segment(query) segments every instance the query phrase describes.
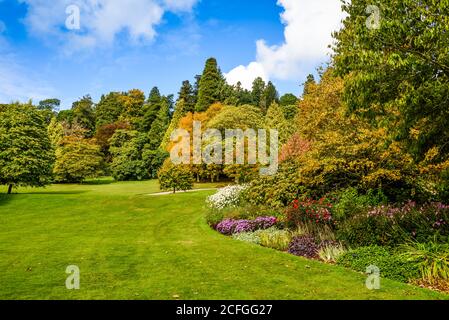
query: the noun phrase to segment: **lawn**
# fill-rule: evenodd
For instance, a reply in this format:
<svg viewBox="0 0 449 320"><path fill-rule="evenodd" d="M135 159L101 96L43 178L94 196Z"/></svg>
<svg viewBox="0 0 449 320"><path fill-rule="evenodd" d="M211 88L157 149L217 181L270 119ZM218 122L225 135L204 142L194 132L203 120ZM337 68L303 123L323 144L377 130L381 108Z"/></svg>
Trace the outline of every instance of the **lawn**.
<svg viewBox="0 0 449 320"><path fill-rule="evenodd" d="M156 181L124 183L113 183L107 179L94 184L52 186L45 189L19 189L17 195L0 195L0 299L7 299L441 299L449 296L384 279L380 290L372 291L365 288L365 276L342 268L307 260L254 245L238 242L214 232L206 224L204 218L204 199L214 191L203 191L162 196L148 196L159 191ZM69 290L65 289L66 269L67 265L78 265L81 272L81 290ZM210 184L196 187L210 188Z"/></svg>

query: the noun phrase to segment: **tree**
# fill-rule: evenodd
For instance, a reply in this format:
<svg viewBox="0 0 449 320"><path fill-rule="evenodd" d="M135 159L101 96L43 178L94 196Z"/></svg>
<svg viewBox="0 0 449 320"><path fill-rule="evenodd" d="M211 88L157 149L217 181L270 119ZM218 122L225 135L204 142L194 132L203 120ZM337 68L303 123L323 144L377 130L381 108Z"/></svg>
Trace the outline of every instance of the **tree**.
<svg viewBox="0 0 449 320"><path fill-rule="evenodd" d="M188 80L184 81L183 80L182 86L179 93L178 102L183 99L184 103L184 108L186 113L189 112L194 112L195 108L196 101L194 89L193 87Z"/></svg>
<svg viewBox="0 0 449 320"><path fill-rule="evenodd" d="M179 128L179 124L181 120L185 115L187 113L186 110L186 105L183 99L179 99L177 104L173 117L169 126L165 133L165 134L160 147L161 149L166 150L168 147L170 143L171 138L171 134L177 129Z"/></svg>
<svg viewBox="0 0 449 320"><path fill-rule="evenodd" d="M264 93L266 84L265 83L261 77L257 77L253 82L252 87L252 93L251 91L252 99L252 104L256 106L260 106L261 104L263 93Z"/></svg>
<svg viewBox="0 0 449 320"><path fill-rule="evenodd" d="M154 105L160 104L162 97L158 88L159 87L153 87L150 92L149 96L147 100L147 103L149 106Z"/></svg>
<svg viewBox="0 0 449 320"><path fill-rule="evenodd" d="M278 103L279 101L279 95L274 85L270 80L264 90L259 107L260 106L264 112L266 112L270 106L274 103Z"/></svg>
<svg viewBox="0 0 449 320"><path fill-rule="evenodd" d="M96 128L100 128L102 126L113 123L117 121L124 110L122 101L123 102L121 98L122 94L118 92L113 92L102 96L99 103L96 106Z"/></svg>
<svg viewBox="0 0 449 320"><path fill-rule="evenodd" d="M45 110L53 112L58 110L60 106L61 101L58 99L47 99L39 102L38 107L39 110Z"/></svg>
<svg viewBox="0 0 449 320"><path fill-rule="evenodd" d="M38 187L47 185L51 182L54 159L53 151L47 131L45 120L41 112L31 105L22 105L18 103L6 106L0 109L0 185L8 185L8 195L12 192L13 187L20 186L25 186Z"/></svg>
<svg viewBox="0 0 449 320"><path fill-rule="evenodd" d="M189 169L189 167L185 165L174 165L169 158L167 159L158 173L158 176L161 190L173 190L173 194L178 190L191 190L193 187L193 176Z"/></svg>
<svg viewBox="0 0 449 320"><path fill-rule="evenodd" d="M96 119L95 115L95 111L93 107L94 104L91 97L88 94L81 99L73 103L72 108L72 115L71 124L76 123L80 124L84 128L86 129L86 137L91 137L95 131Z"/></svg>
<svg viewBox="0 0 449 320"><path fill-rule="evenodd" d="M316 82L314 76L311 74L309 74L304 84L303 85L303 97L309 94L312 86L316 85Z"/></svg>
<svg viewBox="0 0 449 320"><path fill-rule="evenodd" d="M121 181L143 180L149 178L149 169L143 159L143 151L148 141L147 134L139 132L135 130L117 130L110 140L110 151L113 159L110 167L112 175L116 180Z"/></svg>
<svg viewBox="0 0 449 320"><path fill-rule="evenodd" d="M141 124L141 119L145 112L144 107L145 99L145 95L142 91L137 89L133 89L124 94L120 95L120 102L123 106L124 111L122 113L120 120L123 121L127 121L133 125L137 129Z"/></svg>
<svg viewBox="0 0 449 320"><path fill-rule="evenodd" d="M349 14L344 22L344 28L335 35L336 41L334 58L337 74L346 78L344 98L350 111L365 117L377 125L386 128L391 138L406 143L408 151L414 156L415 161L424 160L428 152L437 147L438 155L433 161L446 161L449 155L449 110L448 106L449 86L449 23L448 19L449 5L448 1L428 1L388 0L377 3L382 16L377 26L368 28L366 24L371 21L365 12L366 8L374 3L366 0L344 1L343 10Z"/></svg>
<svg viewBox="0 0 449 320"><path fill-rule="evenodd" d="M118 130L125 130L130 129L130 123L117 121L117 122L101 125L103 126L98 127L95 136L96 143L100 146L100 150L104 155L106 162L109 163L112 161L112 156L109 151L110 147L110 140L114 134Z"/></svg>
<svg viewBox="0 0 449 320"><path fill-rule="evenodd" d="M220 92L221 80L220 73L218 69L217 62L215 58L209 58L206 62L205 68L201 77L199 85L198 96L198 100L194 110L197 112L202 112L208 110L209 106L216 102L220 102Z"/></svg>
<svg viewBox="0 0 449 320"><path fill-rule="evenodd" d="M295 105L297 104L299 100L298 99L294 94L288 93L282 96L279 101L280 106L284 107L286 106Z"/></svg>
<svg viewBox="0 0 449 320"><path fill-rule="evenodd" d="M280 106L276 103L272 103L267 112L265 119L265 125L268 130L273 129L278 131L279 135L280 143L282 144L286 143L291 136L293 132L292 131L293 126L285 119L283 112Z"/></svg>
<svg viewBox="0 0 449 320"><path fill-rule="evenodd" d="M164 98L162 104L161 108L158 113L156 118L152 124L151 128L148 134L149 149L155 150L159 147L161 143L165 133L169 125L170 120L169 117L169 102L167 98Z"/></svg>
<svg viewBox="0 0 449 320"><path fill-rule="evenodd" d="M56 152L56 161L54 169L55 180L58 182L71 183L80 183L89 178L93 178L98 176L102 173L103 163L103 157L99 146L95 144L94 140L84 138L83 134L66 136L61 140Z"/></svg>

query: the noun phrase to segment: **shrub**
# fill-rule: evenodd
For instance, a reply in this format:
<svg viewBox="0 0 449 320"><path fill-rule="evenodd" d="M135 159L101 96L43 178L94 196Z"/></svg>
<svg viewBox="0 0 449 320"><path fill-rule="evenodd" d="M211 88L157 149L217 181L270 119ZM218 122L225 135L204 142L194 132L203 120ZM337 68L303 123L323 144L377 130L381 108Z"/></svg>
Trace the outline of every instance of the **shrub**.
<svg viewBox="0 0 449 320"><path fill-rule="evenodd" d="M244 185L236 185L232 186L229 186L218 190L218 192L208 198L206 202L209 208L213 210L222 210L228 208L233 208L238 207L241 201L241 194L247 187Z"/></svg>
<svg viewBox="0 0 449 320"><path fill-rule="evenodd" d="M208 210L206 214L206 220L209 225L210 226L215 229L218 224L222 221L223 221L225 217L223 212L218 210Z"/></svg>
<svg viewBox="0 0 449 320"><path fill-rule="evenodd" d="M316 243L314 238L310 236L295 236L292 240L288 248L288 252L294 255L299 256L306 257L304 258L314 259L318 258L318 253L319 247Z"/></svg>
<svg viewBox="0 0 449 320"><path fill-rule="evenodd" d="M167 159L161 169L159 170L158 175L161 190L173 190L174 194L178 190L189 190L193 188L193 176L191 172L187 166L183 165L176 165L172 163L170 159Z"/></svg>
<svg viewBox="0 0 449 320"><path fill-rule="evenodd" d="M320 241L332 240L336 240L336 238L333 230L330 226L326 225L318 225L314 223L301 223L295 228L294 235L300 236L303 235L308 235L312 236Z"/></svg>
<svg viewBox="0 0 449 320"><path fill-rule="evenodd" d="M266 247L281 251L285 251L288 249L292 236L290 231L284 230L280 230L274 227L264 230L258 231L257 234L260 240L260 244L265 247Z"/></svg>
<svg viewBox="0 0 449 320"><path fill-rule="evenodd" d="M294 227L304 223L327 224L332 224L332 216L331 211L332 205L329 200L325 198L322 198L318 201L310 199L307 199L303 201L299 201L298 199L294 200L292 204L286 211L286 222L290 227Z"/></svg>
<svg viewBox="0 0 449 320"><path fill-rule="evenodd" d="M348 241L348 243L354 246L362 246L377 245L394 246L412 240L419 242L426 242L435 238L439 242L446 242L449 236L449 206L439 203L431 203L419 206L414 202L410 201L400 206L382 206L371 209L367 212L361 213L339 224L337 230L337 235L338 239Z"/></svg>
<svg viewBox="0 0 449 320"><path fill-rule="evenodd" d="M232 237L234 239L240 241L256 244L260 244L261 240L258 232L243 232L245 233L241 233L233 234Z"/></svg>
<svg viewBox="0 0 449 320"><path fill-rule="evenodd" d="M323 244L319 250L318 253L319 258L325 262L330 263L336 263L337 259L347 251L341 244Z"/></svg>
<svg viewBox="0 0 449 320"><path fill-rule="evenodd" d="M415 243L401 246L401 250L403 251L402 255L406 260L416 264L419 268L423 280L431 284L442 282L440 281L448 282L449 278L449 244L440 244L433 242L428 243Z"/></svg>
<svg viewBox="0 0 449 320"><path fill-rule="evenodd" d="M408 282L411 280L419 278L419 267L414 263L409 261L400 255L383 247L375 246L370 246L368 247L363 247L349 251L341 255L337 260L337 264L361 272L366 272L366 268L373 265L379 268L382 276L384 277L403 282Z"/></svg>
<svg viewBox="0 0 449 320"><path fill-rule="evenodd" d="M274 217L260 217L254 220L240 220L226 219L221 222L217 224L216 229L219 232L225 235L231 235L237 233L252 232L256 230L266 229L272 227L277 223L277 219Z"/></svg>
<svg viewBox="0 0 449 320"><path fill-rule="evenodd" d="M343 220L356 214L362 212L365 208L370 207L378 206L379 205L384 204L389 200L385 197L380 188L378 191L370 190L364 195L360 195L356 188L347 188L338 196L338 200L333 209L333 217L337 220Z"/></svg>

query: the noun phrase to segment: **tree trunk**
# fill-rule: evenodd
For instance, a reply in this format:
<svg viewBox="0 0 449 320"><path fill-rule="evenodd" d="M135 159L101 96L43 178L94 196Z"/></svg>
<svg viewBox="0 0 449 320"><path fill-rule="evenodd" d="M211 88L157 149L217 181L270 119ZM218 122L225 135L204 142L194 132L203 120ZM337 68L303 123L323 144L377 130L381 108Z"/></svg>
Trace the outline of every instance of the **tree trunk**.
<svg viewBox="0 0 449 320"><path fill-rule="evenodd" d="M13 185L11 183L8 187L8 194L11 194L12 192Z"/></svg>
<svg viewBox="0 0 449 320"><path fill-rule="evenodd" d="M176 187L174 187L173 190L173 194L176 194Z"/></svg>

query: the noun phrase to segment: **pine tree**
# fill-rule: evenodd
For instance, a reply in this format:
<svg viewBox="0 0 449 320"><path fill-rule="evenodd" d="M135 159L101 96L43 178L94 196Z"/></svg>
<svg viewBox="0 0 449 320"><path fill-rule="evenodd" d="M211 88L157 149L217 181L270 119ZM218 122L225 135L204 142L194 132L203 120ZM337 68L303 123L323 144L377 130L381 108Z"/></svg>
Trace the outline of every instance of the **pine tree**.
<svg viewBox="0 0 449 320"><path fill-rule="evenodd" d="M270 106L274 103L278 103L279 101L279 95L274 84L270 81L269 81L263 93L261 101L260 106L265 113L269 107Z"/></svg>
<svg viewBox="0 0 449 320"><path fill-rule="evenodd" d="M220 73L218 69L217 62L215 58L209 58L206 62L205 68L201 77L199 85L198 100L194 110L197 112L202 112L208 110L209 106L216 102L220 102L220 92L221 80Z"/></svg>
<svg viewBox="0 0 449 320"><path fill-rule="evenodd" d="M252 104L256 106L260 106L261 104L263 94L265 90L265 83L261 77L257 77L253 82L252 87L252 93L251 91L252 99Z"/></svg>
<svg viewBox="0 0 449 320"><path fill-rule="evenodd" d="M308 94L310 93L310 88L311 86L316 84L316 82L314 76L312 74L308 74L306 82L303 85L304 89L303 90L303 97Z"/></svg>
<svg viewBox="0 0 449 320"><path fill-rule="evenodd" d="M147 100L147 104L151 106L152 105L156 105L160 103L162 99L162 97L158 88L159 87L153 87L151 91Z"/></svg>
<svg viewBox="0 0 449 320"><path fill-rule="evenodd" d="M170 106L167 98L164 98L161 104L161 107L158 113L156 118L152 124L151 128L148 134L148 139L149 143L148 148L152 150L156 150L160 145L167 129L169 125L169 110Z"/></svg>
<svg viewBox="0 0 449 320"><path fill-rule="evenodd" d="M184 108L185 112L191 112L193 113L195 109L195 105L196 101L194 89L193 87L188 80L184 81L183 81L179 94L178 102L182 100L183 100Z"/></svg>

